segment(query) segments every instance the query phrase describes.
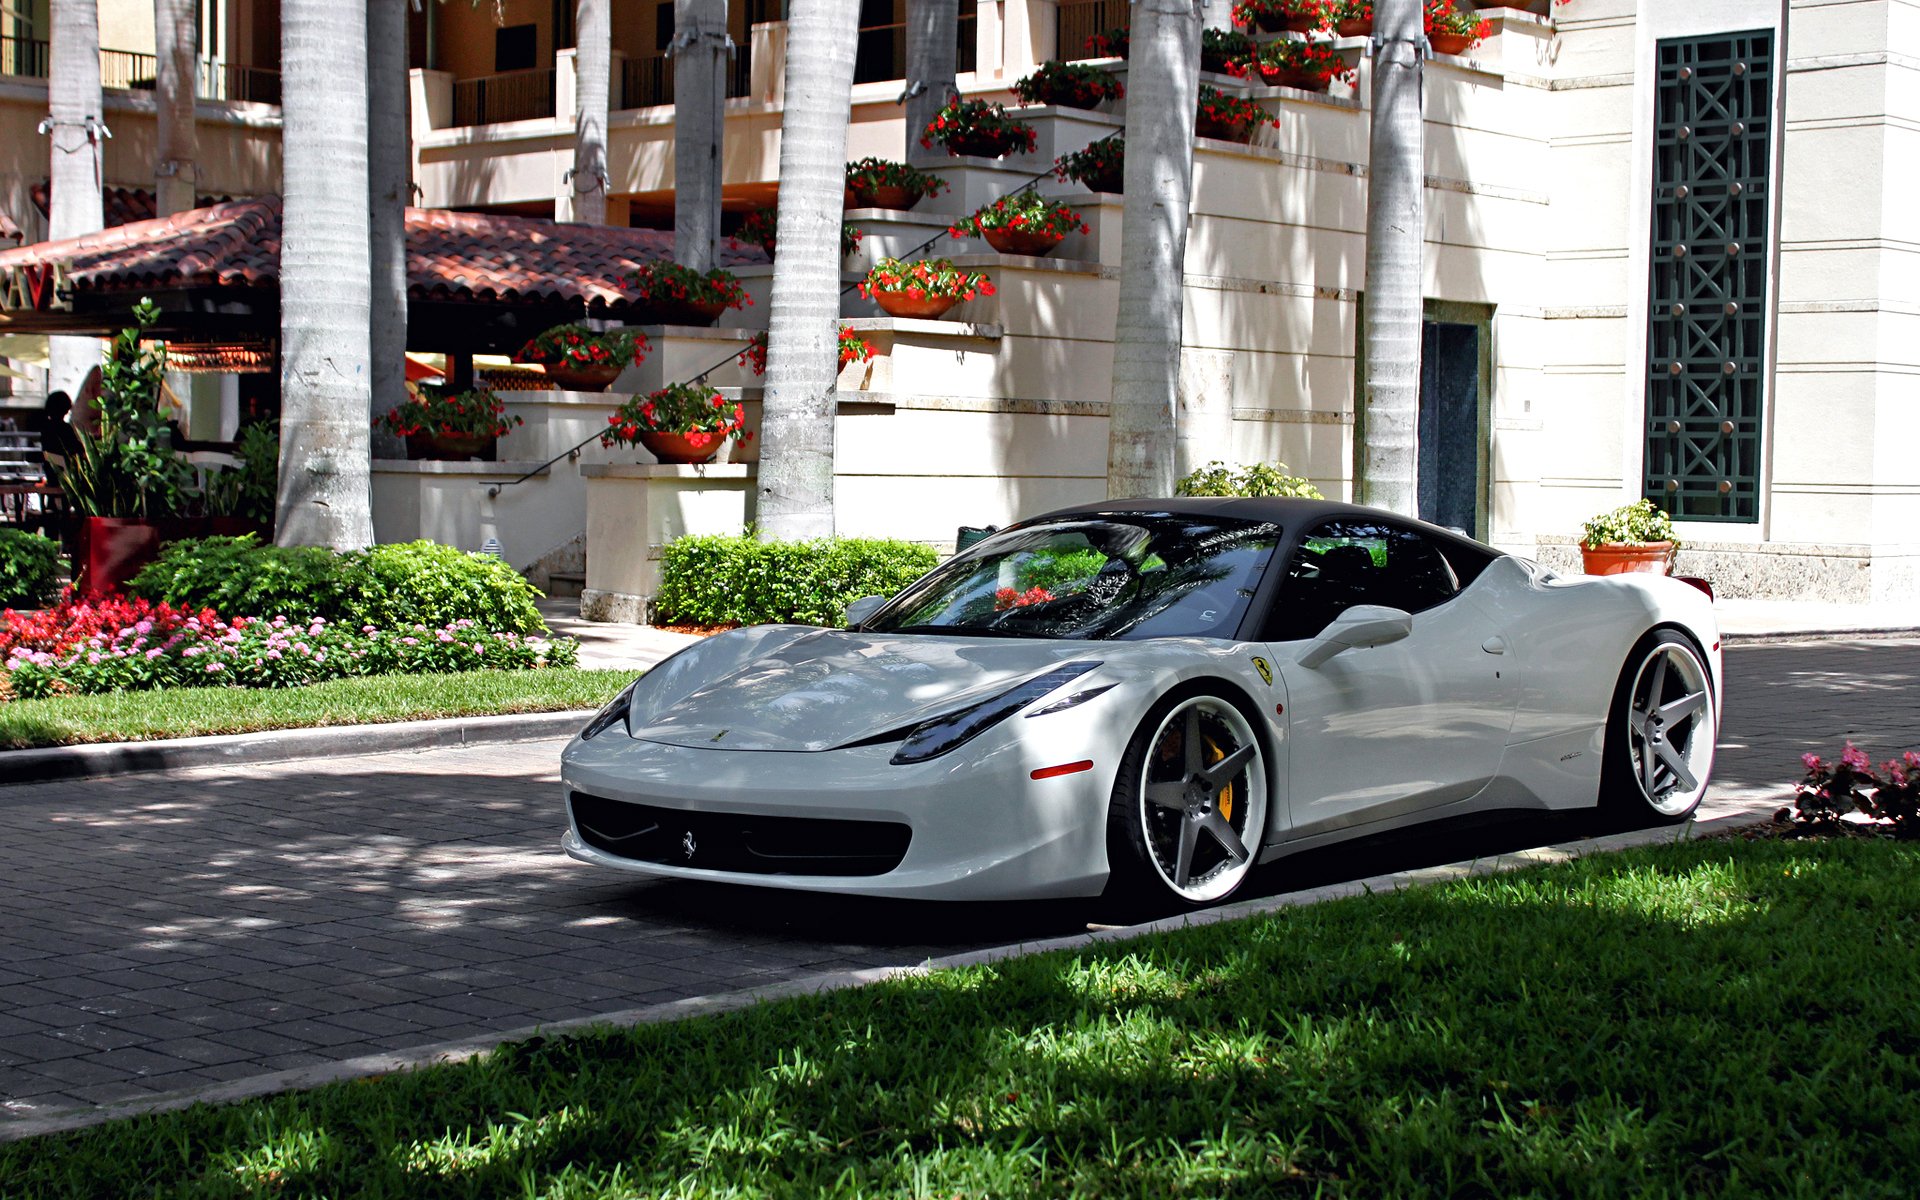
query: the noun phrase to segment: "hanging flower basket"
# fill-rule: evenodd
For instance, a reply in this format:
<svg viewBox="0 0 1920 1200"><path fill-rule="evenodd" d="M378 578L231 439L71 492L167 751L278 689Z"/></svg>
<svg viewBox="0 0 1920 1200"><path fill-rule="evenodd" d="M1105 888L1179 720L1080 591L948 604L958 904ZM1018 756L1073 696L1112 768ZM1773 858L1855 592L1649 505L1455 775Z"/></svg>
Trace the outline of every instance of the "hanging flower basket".
<svg viewBox="0 0 1920 1200"><path fill-rule="evenodd" d="M1050 61L1040 65L1034 73L1017 81L1013 90L1026 104L1047 105L1091 111L1105 101L1124 97L1125 87L1113 73L1090 64Z"/></svg>
<svg viewBox="0 0 1920 1200"><path fill-rule="evenodd" d="M1278 120L1255 103L1204 84L1198 90L1195 124L1196 136L1242 143L1250 142L1255 128L1260 124L1278 124Z"/></svg>
<svg viewBox="0 0 1920 1200"><path fill-rule="evenodd" d="M1058 179L1076 181L1093 191L1118 194L1124 190L1125 139L1123 135L1114 134L1093 143L1083 150L1062 156L1055 161L1054 174Z"/></svg>
<svg viewBox="0 0 1920 1200"><path fill-rule="evenodd" d="M870 157L846 164L846 183L849 207L910 210L922 199L946 190L947 182L937 176L920 171L904 163Z"/></svg>
<svg viewBox="0 0 1920 1200"><path fill-rule="evenodd" d="M898 318L938 319L960 302L957 297L947 296L913 295L906 289L876 289L870 291L870 296L887 315Z"/></svg>
<svg viewBox="0 0 1920 1200"><path fill-rule="evenodd" d="M948 259L921 260L909 263L888 257L877 263L858 287L859 293L872 299L891 317L936 319L960 302L994 294L995 289L987 275L958 268Z"/></svg>
<svg viewBox="0 0 1920 1200"><path fill-rule="evenodd" d="M725 310L752 304L752 300L736 277L726 270L716 269L703 274L669 261L662 260L645 264L630 277L630 284L638 296L650 321L661 324L710 325Z"/></svg>
<svg viewBox="0 0 1920 1200"><path fill-rule="evenodd" d="M572 391L601 391L614 382L626 365L641 363L650 347L644 333L629 329L596 330L582 324L570 323L549 328L530 340L514 356L515 362L539 364L558 387Z"/></svg>
<svg viewBox="0 0 1920 1200"><path fill-rule="evenodd" d="M617 379L624 368L622 364L603 364L585 365L550 363L544 369L546 376L561 390L576 392L602 392Z"/></svg>
<svg viewBox="0 0 1920 1200"><path fill-rule="evenodd" d="M1325 42L1285 39L1258 44L1247 56L1227 63L1228 72L1240 77L1257 79L1269 86L1281 86L1316 92L1326 92L1334 78L1352 80L1355 70Z"/></svg>
<svg viewBox="0 0 1920 1200"><path fill-rule="evenodd" d="M1000 254L1044 255L1058 245L1071 232L1089 233L1089 227L1073 209L1043 196L1030 186L1014 194L1000 198L950 227L948 232L955 237L981 236Z"/></svg>
<svg viewBox="0 0 1920 1200"><path fill-rule="evenodd" d="M1037 144L1037 133L1032 125L1009 116L1002 105L978 100L957 100L937 113L920 137L922 148L930 148L938 141L950 155L995 158L1019 151L1031 152Z"/></svg>
<svg viewBox="0 0 1920 1200"><path fill-rule="evenodd" d="M696 463L709 461L728 439L748 439L753 435L744 431L743 407L722 397L718 391L702 385L679 383L624 402L608 417L608 426L599 439L604 447L641 445L662 462Z"/></svg>
<svg viewBox="0 0 1920 1200"><path fill-rule="evenodd" d="M1463 12L1453 7L1453 0L1425 0L1423 7L1424 32L1434 53L1449 55L1464 54L1491 34L1491 23L1476 12Z"/></svg>
<svg viewBox="0 0 1920 1200"><path fill-rule="evenodd" d="M640 445L651 453L661 464L704 464L716 457L725 440L720 438L702 435L698 446L694 444L693 435L645 431L639 431L636 436Z"/></svg>

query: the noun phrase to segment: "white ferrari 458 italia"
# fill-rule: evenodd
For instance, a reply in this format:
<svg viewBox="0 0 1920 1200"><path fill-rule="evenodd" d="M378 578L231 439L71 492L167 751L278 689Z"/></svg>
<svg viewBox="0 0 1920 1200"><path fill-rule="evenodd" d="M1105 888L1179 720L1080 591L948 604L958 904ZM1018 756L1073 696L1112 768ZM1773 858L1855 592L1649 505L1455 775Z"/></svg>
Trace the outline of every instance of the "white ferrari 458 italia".
<svg viewBox="0 0 1920 1200"><path fill-rule="evenodd" d="M1690 815L1708 788L1721 706L1722 654L1706 587L1660 576L1566 577L1435 526L1348 504L1290 499L1183 499L1094 503L1022 521L957 554L892 598L856 601L844 630L780 624L736 629L691 645L633 682L563 751L567 854L588 863L649 875L897 897L981 899L1107 895L1177 906L1214 904L1233 893L1256 863L1361 835L1489 810L1560 810L1618 804L1656 821Z"/></svg>

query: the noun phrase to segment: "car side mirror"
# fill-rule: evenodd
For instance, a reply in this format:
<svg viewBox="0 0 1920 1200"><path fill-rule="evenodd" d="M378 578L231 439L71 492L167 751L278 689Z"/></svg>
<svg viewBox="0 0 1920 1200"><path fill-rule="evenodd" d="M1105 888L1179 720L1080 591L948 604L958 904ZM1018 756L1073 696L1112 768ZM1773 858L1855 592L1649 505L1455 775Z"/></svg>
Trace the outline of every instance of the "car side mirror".
<svg viewBox="0 0 1920 1200"><path fill-rule="evenodd" d="M887 602L887 596L871 595L854 600L847 605L845 611L845 626L849 629L856 628Z"/></svg>
<svg viewBox="0 0 1920 1200"><path fill-rule="evenodd" d="M1382 645L1401 640L1410 635L1413 617L1405 610L1376 605L1356 605L1344 611L1307 645L1296 660L1304 667L1314 669L1347 650Z"/></svg>

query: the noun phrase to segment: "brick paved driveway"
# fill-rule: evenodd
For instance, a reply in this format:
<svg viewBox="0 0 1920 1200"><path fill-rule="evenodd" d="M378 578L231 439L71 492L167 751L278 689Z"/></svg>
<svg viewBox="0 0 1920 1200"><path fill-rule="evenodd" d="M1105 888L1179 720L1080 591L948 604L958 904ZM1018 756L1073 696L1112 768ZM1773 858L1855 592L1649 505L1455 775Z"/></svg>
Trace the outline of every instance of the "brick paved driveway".
<svg viewBox="0 0 1920 1200"><path fill-rule="evenodd" d="M126 777L105 781L0 788L0 1120L174 1091L279 1070L750 986L833 969L909 963L962 949L1078 930L1088 915L1082 905L962 907L866 902L608 877L558 854L557 741ZM1778 805L1805 749L1832 750L1849 734L1878 752L1920 745L1920 641L1739 647L1729 652L1730 698L1712 810ZM1541 843L1565 831L1524 822L1286 863L1285 888Z"/></svg>

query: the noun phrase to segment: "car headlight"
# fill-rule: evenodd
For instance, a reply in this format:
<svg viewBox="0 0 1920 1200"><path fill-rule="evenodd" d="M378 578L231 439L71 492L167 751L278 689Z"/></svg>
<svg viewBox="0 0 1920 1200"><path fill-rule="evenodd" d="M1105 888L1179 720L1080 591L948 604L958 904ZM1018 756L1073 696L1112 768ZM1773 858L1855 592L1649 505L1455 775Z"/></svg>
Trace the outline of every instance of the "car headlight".
<svg viewBox="0 0 1920 1200"><path fill-rule="evenodd" d="M1099 661L1074 661L1062 665L971 706L922 723L911 730L890 761L895 766L927 761L950 752L1039 698L1102 665Z"/></svg>
<svg viewBox="0 0 1920 1200"><path fill-rule="evenodd" d="M630 710L634 692L641 679L637 678L631 682L611 701L595 714L579 735L583 740L590 739L612 727L625 721Z"/></svg>

